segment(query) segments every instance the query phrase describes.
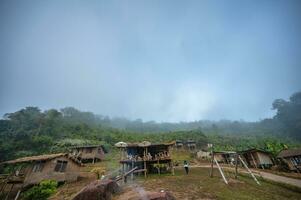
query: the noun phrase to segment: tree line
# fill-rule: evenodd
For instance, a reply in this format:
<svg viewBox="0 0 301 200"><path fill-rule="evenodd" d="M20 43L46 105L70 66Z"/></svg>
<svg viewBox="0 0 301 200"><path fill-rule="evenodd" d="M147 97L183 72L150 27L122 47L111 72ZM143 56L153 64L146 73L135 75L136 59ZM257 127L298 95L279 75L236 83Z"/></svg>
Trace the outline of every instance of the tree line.
<svg viewBox="0 0 301 200"><path fill-rule="evenodd" d="M7 113L0 121L0 161L6 160L18 157L33 155L44 153L66 151L70 146L74 146L88 144L102 144L109 150L114 143L121 141L132 142L147 140L154 142L194 139L200 147L206 146L208 142L214 143L218 149L225 150L237 150L252 147L263 148L275 153L288 146L299 146L301 139L301 91L292 95L288 101L282 99L278 99L273 102L273 107L277 112L273 118L269 119L265 119L258 122L228 121L226 120L214 122L205 120L192 122L168 123L144 122L141 120L136 120L132 121L124 118L110 118L106 116L96 115L91 112L83 112L71 107L67 107L59 110L53 109L42 111L37 107L28 107L12 113Z"/></svg>

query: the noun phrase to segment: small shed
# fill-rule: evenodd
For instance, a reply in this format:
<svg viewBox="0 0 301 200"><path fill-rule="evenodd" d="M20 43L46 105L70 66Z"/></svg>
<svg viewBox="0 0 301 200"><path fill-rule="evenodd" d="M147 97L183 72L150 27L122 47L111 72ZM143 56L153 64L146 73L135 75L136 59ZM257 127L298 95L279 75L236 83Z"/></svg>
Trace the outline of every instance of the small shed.
<svg viewBox="0 0 301 200"><path fill-rule="evenodd" d="M206 160L210 159L211 155L209 154L211 153L206 150L202 149L203 150L199 150L197 153L197 158L202 160Z"/></svg>
<svg viewBox="0 0 301 200"><path fill-rule="evenodd" d="M217 161L217 162L221 163L230 164L234 162L235 158L236 152L232 151L214 151L214 157Z"/></svg>
<svg viewBox="0 0 301 200"><path fill-rule="evenodd" d="M183 148L183 144L182 140L176 140L175 145L176 148L179 149Z"/></svg>
<svg viewBox="0 0 301 200"><path fill-rule="evenodd" d="M105 148L101 145L89 145L87 146L83 146L73 147L71 150L71 155L83 163L87 163L89 162L94 163L103 160L105 156Z"/></svg>
<svg viewBox="0 0 301 200"><path fill-rule="evenodd" d="M272 155L271 153L264 150L254 148L243 151L240 151L239 153L250 167L257 168L271 168L274 164L272 159Z"/></svg>
<svg viewBox="0 0 301 200"><path fill-rule="evenodd" d="M194 140L190 139L186 141L186 147L190 150L195 150L196 148L196 142Z"/></svg>
<svg viewBox="0 0 301 200"><path fill-rule="evenodd" d="M301 171L301 148L297 148L299 149L291 149L283 150L278 154L277 158L283 160L288 166L291 171Z"/></svg>
<svg viewBox="0 0 301 200"><path fill-rule="evenodd" d="M43 180L52 179L50 180L55 180L59 182L70 182L78 180L80 164L64 153L60 153L58 154L53 154L25 157L14 160L4 162L0 163L6 165L10 164L13 165L24 164L22 168L19 168L15 174L22 175L23 179L23 184L24 186L36 184L40 183Z"/></svg>

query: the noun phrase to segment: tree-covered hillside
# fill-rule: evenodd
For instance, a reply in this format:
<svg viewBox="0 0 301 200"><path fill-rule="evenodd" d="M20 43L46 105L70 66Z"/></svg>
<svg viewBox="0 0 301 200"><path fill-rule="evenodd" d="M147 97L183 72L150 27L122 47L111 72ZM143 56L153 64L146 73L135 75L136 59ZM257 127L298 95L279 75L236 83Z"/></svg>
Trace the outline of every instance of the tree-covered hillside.
<svg viewBox="0 0 301 200"><path fill-rule="evenodd" d="M298 146L301 142L301 91L291 96L290 101L280 100L274 100L273 107L277 112L274 118L251 123L239 121L220 121L216 122L208 121L201 121L182 123L166 123L144 122L140 120L131 121L126 119L105 117L94 114L90 112L83 112L71 107L64 108L60 110L53 109L42 111L36 107L27 107L13 113L5 114L4 118L0 121L0 161L28 155L34 155L42 153L65 151L71 146L87 144L104 144L109 150L115 142L121 141L132 142L146 140L156 142L193 139L197 141L199 147L205 146L209 142L214 143L217 149L230 150L243 149L253 147L263 148L275 153L287 146Z"/></svg>
<svg viewBox="0 0 301 200"><path fill-rule="evenodd" d="M0 161L28 155L34 155L44 153L66 151L71 146L75 146L87 144L102 144L109 150L115 143L120 141L133 142L145 140L153 142L174 141L172 140L181 139L185 140L189 138L196 140L199 146L207 144L207 137L199 130L184 132L150 133L143 133L131 132L102 126L102 125L95 122L94 114L79 111L73 108L65 108L60 110L60 111L53 109L42 112L38 107L27 107L16 112L5 115L5 119L0 120Z"/></svg>

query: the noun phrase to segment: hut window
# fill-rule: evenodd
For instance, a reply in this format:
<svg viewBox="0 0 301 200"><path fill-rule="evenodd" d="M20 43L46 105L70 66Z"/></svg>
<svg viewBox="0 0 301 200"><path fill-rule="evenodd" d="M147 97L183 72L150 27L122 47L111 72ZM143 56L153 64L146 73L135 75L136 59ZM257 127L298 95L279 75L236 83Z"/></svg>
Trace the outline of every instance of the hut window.
<svg viewBox="0 0 301 200"><path fill-rule="evenodd" d="M103 151L101 147L98 148L98 153L101 154L103 153Z"/></svg>
<svg viewBox="0 0 301 200"><path fill-rule="evenodd" d="M45 164L45 161L38 161L34 164L33 169L32 171L35 172L41 172Z"/></svg>
<svg viewBox="0 0 301 200"><path fill-rule="evenodd" d="M86 153L92 153L92 148L87 148L86 151Z"/></svg>
<svg viewBox="0 0 301 200"><path fill-rule="evenodd" d="M57 160L57 163L54 170L57 172L65 172L68 161L65 161Z"/></svg>

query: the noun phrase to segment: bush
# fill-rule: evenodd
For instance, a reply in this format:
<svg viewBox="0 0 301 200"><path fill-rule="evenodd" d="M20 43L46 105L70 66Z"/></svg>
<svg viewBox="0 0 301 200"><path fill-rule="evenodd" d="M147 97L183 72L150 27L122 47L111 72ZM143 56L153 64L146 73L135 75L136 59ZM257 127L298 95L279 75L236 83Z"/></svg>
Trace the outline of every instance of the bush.
<svg viewBox="0 0 301 200"><path fill-rule="evenodd" d="M26 200L46 200L52 194L56 192L56 189L58 185L57 181L51 180L44 180L38 185L33 187L26 191L23 195L23 199Z"/></svg>

